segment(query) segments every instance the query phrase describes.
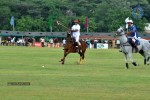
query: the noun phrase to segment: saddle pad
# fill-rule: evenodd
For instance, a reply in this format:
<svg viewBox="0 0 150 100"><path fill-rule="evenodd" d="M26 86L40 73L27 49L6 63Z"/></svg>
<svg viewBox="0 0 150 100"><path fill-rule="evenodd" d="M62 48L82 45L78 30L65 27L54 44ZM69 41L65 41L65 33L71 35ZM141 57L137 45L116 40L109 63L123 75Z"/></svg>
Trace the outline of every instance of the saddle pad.
<svg viewBox="0 0 150 100"><path fill-rule="evenodd" d="M137 46L140 45L140 41L138 40L136 40L135 43Z"/></svg>

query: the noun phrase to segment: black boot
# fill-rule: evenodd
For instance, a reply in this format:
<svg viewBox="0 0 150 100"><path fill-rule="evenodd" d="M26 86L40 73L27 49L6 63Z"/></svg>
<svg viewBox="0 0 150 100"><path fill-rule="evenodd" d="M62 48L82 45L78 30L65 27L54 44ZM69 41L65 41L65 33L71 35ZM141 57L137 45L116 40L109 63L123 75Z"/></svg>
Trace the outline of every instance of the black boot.
<svg viewBox="0 0 150 100"><path fill-rule="evenodd" d="M79 47L79 45L77 41L76 43L76 47Z"/></svg>
<svg viewBox="0 0 150 100"><path fill-rule="evenodd" d="M133 48L135 48L135 51L137 54L138 50L138 49L135 43L133 41L130 43Z"/></svg>
<svg viewBox="0 0 150 100"><path fill-rule="evenodd" d="M79 48L79 46L78 42L75 42L75 46L74 44L75 47L75 51L78 52Z"/></svg>

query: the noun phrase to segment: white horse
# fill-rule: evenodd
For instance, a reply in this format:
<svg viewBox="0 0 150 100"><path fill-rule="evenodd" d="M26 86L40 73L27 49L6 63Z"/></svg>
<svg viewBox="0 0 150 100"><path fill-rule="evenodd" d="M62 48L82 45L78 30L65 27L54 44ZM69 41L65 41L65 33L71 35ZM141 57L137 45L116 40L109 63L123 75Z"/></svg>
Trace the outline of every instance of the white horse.
<svg viewBox="0 0 150 100"><path fill-rule="evenodd" d="M138 66L138 64L137 63L133 61L132 57L132 53L135 53L135 48L132 47L128 42L128 38L127 38L123 27L121 27L117 30L116 35L119 36L120 43L121 45L121 49L124 55L126 64L126 68L128 69L129 68L128 64L127 55L129 56L130 60L134 66ZM148 64L148 63L150 56L149 49L150 51L150 42L149 44L148 40L143 39L139 38L138 41L139 39L140 44L137 46L140 54L144 57L144 64Z"/></svg>

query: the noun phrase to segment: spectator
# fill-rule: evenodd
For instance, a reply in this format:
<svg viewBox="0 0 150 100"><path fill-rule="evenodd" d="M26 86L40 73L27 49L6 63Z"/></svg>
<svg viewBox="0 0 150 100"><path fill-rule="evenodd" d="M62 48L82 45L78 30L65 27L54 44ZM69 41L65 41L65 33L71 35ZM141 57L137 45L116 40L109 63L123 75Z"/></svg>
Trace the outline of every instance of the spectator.
<svg viewBox="0 0 150 100"><path fill-rule="evenodd" d="M94 47L94 40L92 40L94 39L90 40L90 42L92 46L93 49Z"/></svg>
<svg viewBox="0 0 150 100"><path fill-rule="evenodd" d="M42 46L43 47L44 47L45 39L43 37L40 39Z"/></svg>
<svg viewBox="0 0 150 100"><path fill-rule="evenodd" d="M50 47L54 47L54 42L52 38L49 39Z"/></svg>
<svg viewBox="0 0 150 100"><path fill-rule="evenodd" d="M115 48L115 40L113 38L112 43L112 48Z"/></svg>
<svg viewBox="0 0 150 100"><path fill-rule="evenodd" d="M29 37L28 40L29 46L32 46L32 42L33 42L32 38Z"/></svg>
<svg viewBox="0 0 150 100"><path fill-rule="evenodd" d="M97 45L98 41L95 37L94 44L94 48L97 48Z"/></svg>
<svg viewBox="0 0 150 100"><path fill-rule="evenodd" d="M63 40L63 48L65 46L66 42L65 37Z"/></svg>
<svg viewBox="0 0 150 100"><path fill-rule="evenodd" d="M56 37L54 40L54 47L58 47L58 39Z"/></svg>
<svg viewBox="0 0 150 100"><path fill-rule="evenodd" d="M6 46L6 40L4 38L1 42L2 47L3 46Z"/></svg>
<svg viewBox="0 0 150 100"><path fill-rule="evenodd" d="M85 40L86 44L87 44L87 48L90 48L91 42L90 44L90 39L89 38Z"/></svg>
<svg viewBox="0 0 150 100"><path fill-rule="evenodd" d="M32 41L32 46L35 46L36 39L34 38L32 38L33 42Z"/></svg>
<svg viewBox="0 0 150 100"><path fill-rule="evenodd" d="M7 46L10 46L11 44L11 36L8 36L7 39Z"/></svg>
<svg viewBox="0 0 150 100"><path fill-rule="evenodd" d="M26 46L28 46L29 41L28 43L28 37L24 37L25 45Z"/></svg>
<svg viewBox="0 0 150 100"><path fill-rule="evenodd" d="M15 41L16 37L12 37L14 38L11 38L11 46L14 45L15 45Z"/></svg>

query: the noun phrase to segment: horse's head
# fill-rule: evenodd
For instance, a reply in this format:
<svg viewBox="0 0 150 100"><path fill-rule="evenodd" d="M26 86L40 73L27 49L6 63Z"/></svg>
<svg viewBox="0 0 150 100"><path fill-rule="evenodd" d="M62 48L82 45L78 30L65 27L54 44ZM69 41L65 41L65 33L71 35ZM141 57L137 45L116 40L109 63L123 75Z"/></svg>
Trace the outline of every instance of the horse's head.
<svg viewBox="0 0 150 100"><path fill-rule="evenodd" d="M71 31L67 31L67 38L71 38Z"/></svg>
<svg viewBox="0 0 150 100"><path fill-rule="evenodd" d="M116 31L116 35L121 36L125 34L124 29L125 28L121 27Z"/></svg>
<svg viewBox="0 0 150 100"><path fill-rule="evenodd" d="M71 31L68 31L67 33L66 42L71 42L71 44L74 40L74 38L72 38L72 34Z"/></svg>

